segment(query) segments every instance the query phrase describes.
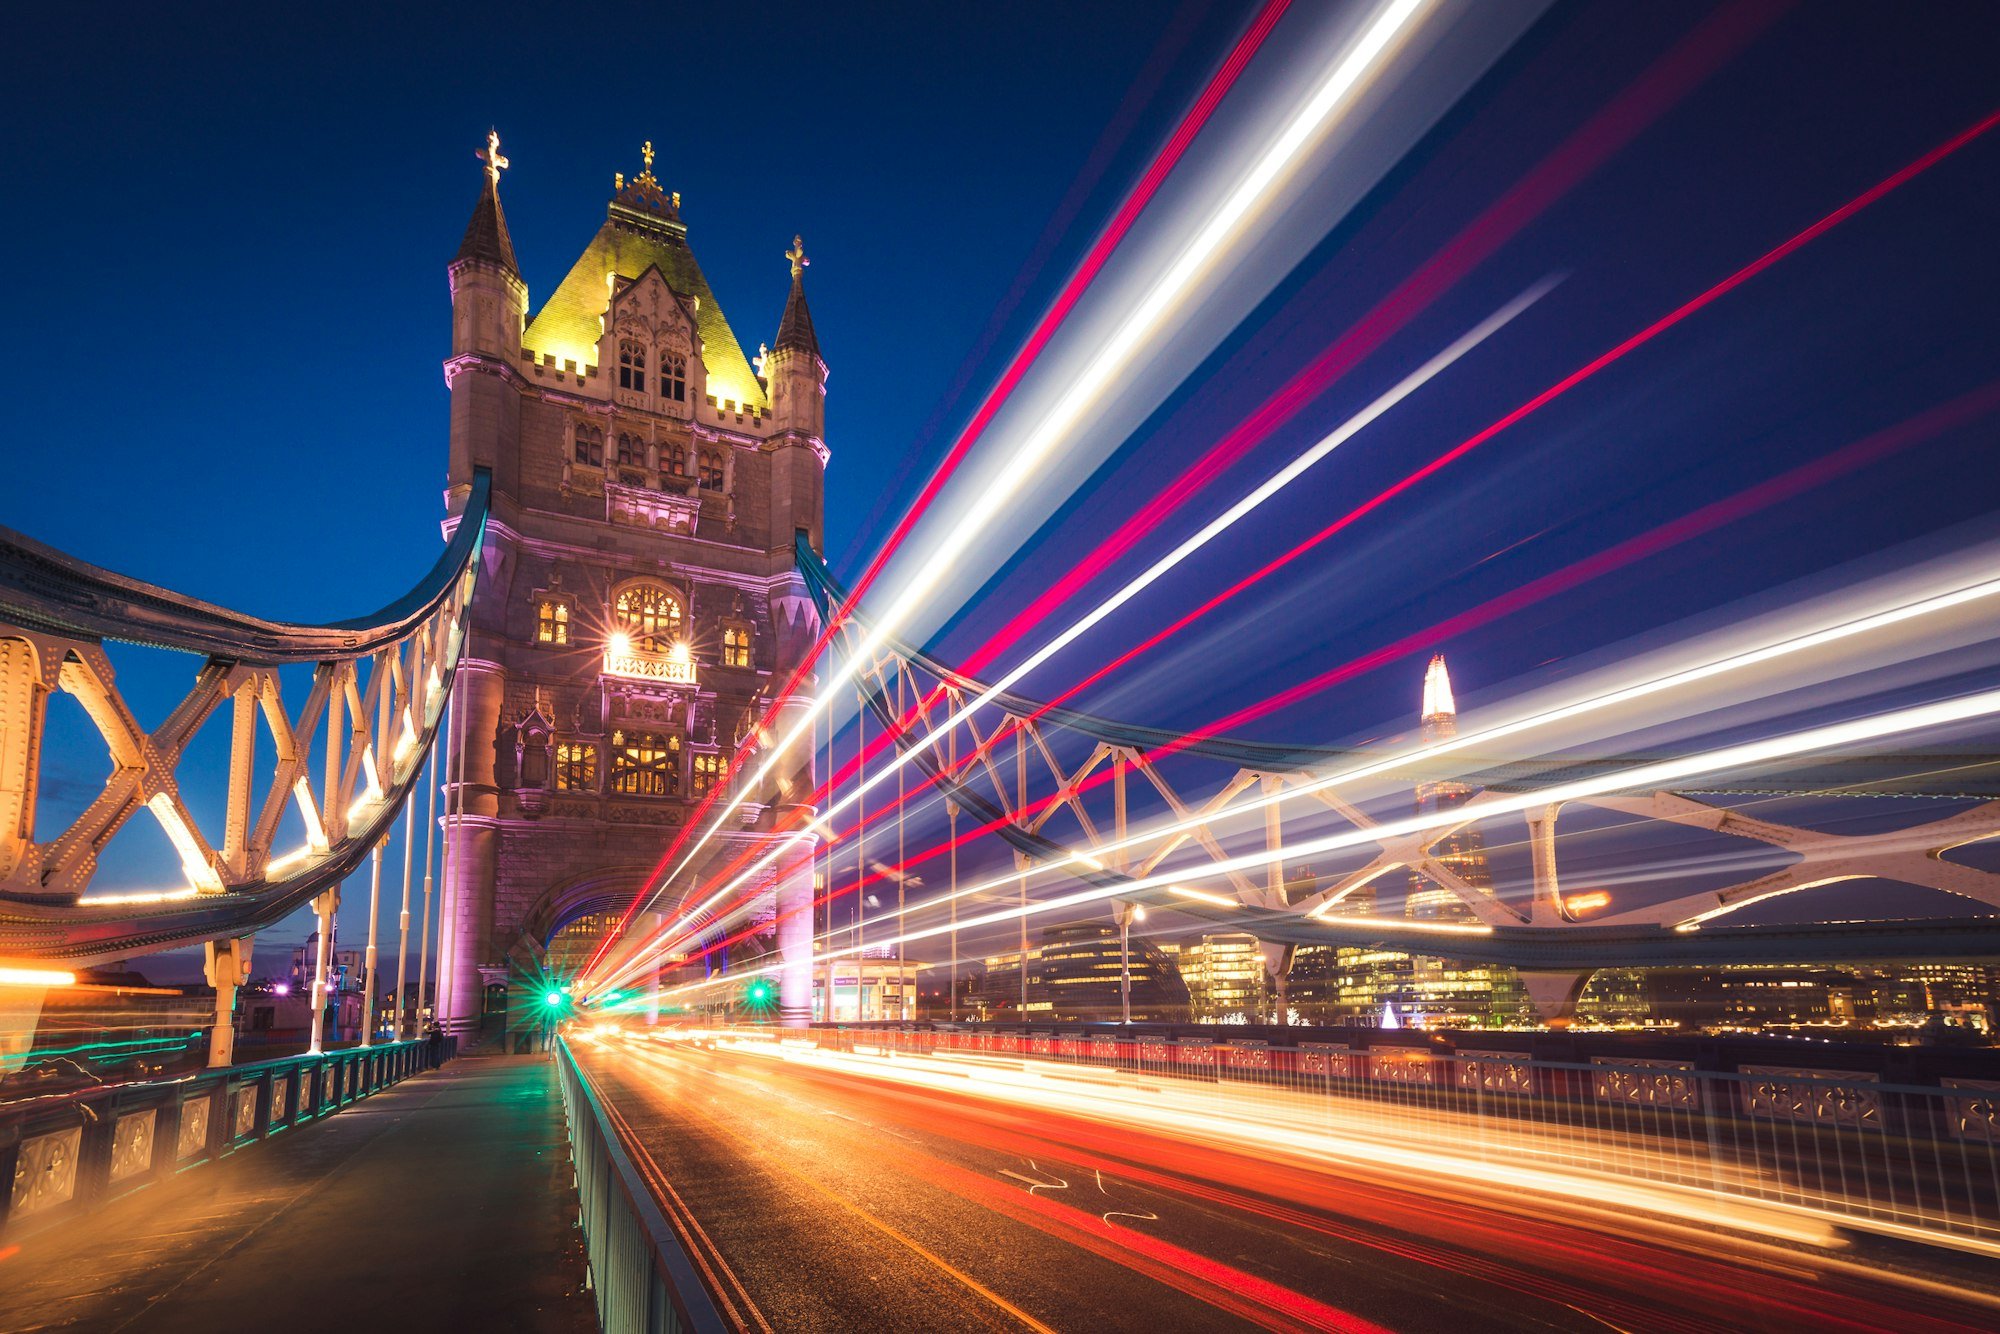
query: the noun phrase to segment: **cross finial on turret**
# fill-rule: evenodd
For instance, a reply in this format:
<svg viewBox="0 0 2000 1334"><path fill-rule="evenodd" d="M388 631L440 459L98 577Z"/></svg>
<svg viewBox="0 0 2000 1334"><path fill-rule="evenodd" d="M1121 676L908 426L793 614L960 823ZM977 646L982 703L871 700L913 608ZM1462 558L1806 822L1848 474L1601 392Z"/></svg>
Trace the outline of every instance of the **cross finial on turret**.
<svg viewBox="0 0 2000 1334"><path fill-rule="evenodd" d="M801 236L795 235L793 246L785 252L785 256L790 262L792 275L795 280L801 276L803 267L809 266L810 261L805 254Z"/></svg>
<svg viewBox="0 0 2000 1334"><path fill-rule="evenodd" d="M642 146L642 155L644 168L646 172L650 173L655 155L652 143L649 139Z"/></svg>
<svg viewBox="0 0 2000 1334"><path fill-rule="evenodd" d="M497 189L500 171L510 166L509 159L499 153L500 140L496 129L489 129L486 149L475 154L486 163L485 169L489 180Z"/></svg>

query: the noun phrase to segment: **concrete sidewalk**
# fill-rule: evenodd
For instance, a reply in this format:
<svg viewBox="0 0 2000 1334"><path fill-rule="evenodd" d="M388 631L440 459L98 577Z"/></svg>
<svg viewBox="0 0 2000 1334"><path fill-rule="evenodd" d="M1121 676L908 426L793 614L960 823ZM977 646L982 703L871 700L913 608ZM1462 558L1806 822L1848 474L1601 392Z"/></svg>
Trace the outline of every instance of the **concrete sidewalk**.
<svg viewBox="0 0 2000 1334"><path fill-rule="evenodd" d="M242 1329L401 1331L476 1327L513 1330L594 1331L560 1093L548 1057L464 1057L438 1072L419 1075L321 1121L194 1168L97 1211L24 1239L16 1253L0 1244L0 1332L57 1329L160 1331Z"/></svg>

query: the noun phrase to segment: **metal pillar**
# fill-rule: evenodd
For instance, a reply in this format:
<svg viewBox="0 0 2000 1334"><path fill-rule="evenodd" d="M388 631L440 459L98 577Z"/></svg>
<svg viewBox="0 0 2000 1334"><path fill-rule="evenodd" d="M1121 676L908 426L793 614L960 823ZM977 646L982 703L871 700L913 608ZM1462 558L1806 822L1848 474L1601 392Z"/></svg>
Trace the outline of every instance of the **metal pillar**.
<svg viewBox="0 0 2000 1334"><path fill-rule="evenodd" d="M1129 901L1116 902L1116 916L1119 928L1121 963L1120 990L1121 1010L1121 1024L1129 1026L1131 1022L1131 975L1129 946L1130 928L1137 905Z"/></svg>
<svg viewBox="0 0 2000 1334"><path fill-rule="evenodd" d="M431 906L433 887L433 862L436 834L436 801L438 786L438 746L434 743L430 754L427 805L425 866L422 890L422 923L418 956L419 970L415 1011L412 1020L413 1036L426 1008L430 939ZM448 744L450 721L447 713L444 736Z"/></svg>
<svg viewBox="0 0 2000 1334"><path fill-rule="evenodd" d="M379 899L381 883L382 843L378 842L371 853L371 876L368 936L364 959L363 1019L360 1045L364 1048L372 1046L377 978Z"/></svg>
<svg viewBox="0 0 2000 1334"><path fill-rule="evenodd" d="M908 1021L914 1017L911 1011L904 939L907 930L906 903L905 805L907 799L905 780L905 765L899 761L897 765L897 921L896 960L898 967L898 1021ZM899 661L897 673L897 727L899 731L907 717L905 699L905 673ZM891 757L895 759L895 750L892 745Z"/></svg>
<svg viewBox="0 0 2000 1334"><path fill-rule="evenodd" d="M317 1055L324 1051L323 1035L330 947L334 916L339 902L338 886L327 890L312 901L318 920L318 941L312 991L312 1021L309 1054Z"/></svg>
<svg viewBox="0 0 2000 1334"><path fill-rule="evenodd" d="M1028 975L1027 878L1028 860L1024 853L1016 852L1015 857L1020 874L1018 883L1020 904L1019 929L1019 973L1020 981L1018 1018L1025 1024L1028 999ZM1017 792L1014 816L1016 820L1025 820L1026 794L1026 759L1024 730L1016 724L1016 764Z"/></svg>
<svg viewBox="0 0 2000 1334"><path fill-rule="evenodd" d="M855 889L855 964L857 995L857 1022L865 1023L868 1019L865 956L866 864L865 841L866 813L866 732L865 725L867 702L864 692L857 690L857 784L855 836L857 852L857 877Z"/></svg>
<svg viewBox="0 0 2000 1334"><path fill-rule="evenodd" d="M405 1037L406 988L410 915L410 896L415 818L414 792L406 799L404 851L401 884L401 903L399 917L399 947L392 1029L397 1039Z"/></svg>

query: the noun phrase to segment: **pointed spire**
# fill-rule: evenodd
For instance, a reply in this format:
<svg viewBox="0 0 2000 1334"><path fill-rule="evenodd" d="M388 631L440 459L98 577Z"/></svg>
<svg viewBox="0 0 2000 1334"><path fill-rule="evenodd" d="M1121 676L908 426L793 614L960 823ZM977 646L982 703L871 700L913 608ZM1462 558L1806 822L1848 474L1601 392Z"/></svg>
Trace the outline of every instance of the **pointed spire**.
<svg viewBox="0 0 2000 1334"><path fill-rule="evenodd" d="M795 235L793 246L784 253L791 266L792 284L773 350L801 349L817 357L821 354L803 290L802 271L810 262L803 249L802 238Z"/></svg>
<svg viewBox="0 0 2000 1334"><path fill-rule="evenodd" d="M498 132L489 130L486 149L475 155L485 162L485 182L455 259L481 259L497 264L510 274L519 277L519 271L498 194L500 171L510 165L509 160L500 154Z"/></svg>
<svg viewBox="0 0 2000 1334"><path fill-rule="evenodd" d="M1421 719L1456 716L1456 708L1449 676L1443 654L1435 654L1431 660L1427 669L1424 683Z"/></svg>

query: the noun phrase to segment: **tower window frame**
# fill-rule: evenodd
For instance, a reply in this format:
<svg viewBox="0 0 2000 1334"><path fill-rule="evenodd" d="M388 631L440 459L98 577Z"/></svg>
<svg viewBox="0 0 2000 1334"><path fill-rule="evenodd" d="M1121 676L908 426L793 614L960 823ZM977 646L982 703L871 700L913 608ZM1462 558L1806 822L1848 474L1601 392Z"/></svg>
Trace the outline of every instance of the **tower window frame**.
<svg viewBox="0 0 2000 1334"><path fill-rule="evenodd" d="M535 641L538 645L553 647L567 647L570 642L569 633L573 615L568 598L537 593Z"/></svg>
<svg viewBox="0 0 2000 1334"><path fill-rule="evenodd" d="M753 665L754 653L754 639L752 629L746 621L728 621L723 624L721 659L723 667L749 668Z"/></svg>
<svg viewBox="0 0 2000 1334"><path fill-rule="evenodd" d="M631 732L619 729L613 732L611 742L610 789L613 795L651 797L678 797L682 792L681 761L683 742L679 733Z"/></svg>
<svg viewBox="0 0 2000 1334"><path fill-rule="evenodd" d="M660 357L660 397L675 402L685 402L687 395L687 359L684 353L666 352Z"/></svg>
<svg viewBox="0 0 2000 1334"><path fill-rule="evenodd" d="M574 460L577 464L594 467L603 467L604 433L601 428L588 424L579 424L574 430Z"/></svg>
<svg viewBox="0 0 2000 1334"><path fill-rule="evenodd" d="M641 393L646 391L647 354L644 344L631 340L621 340L619 344L619 388Z"/></svg>
<svg viewBox="0 0 2000 1334"><path fill-rule="evenodd" d="M614 626L628 636L633 650L651 654L665 654L683 639L687 620L685 601L679 592L662 583L640 582L618 589L612 600L611 619Z"/></svg>
<svg viewBox="0 0 2000 1334"><path fill-rule="evenodd" d="M703 449L698 453L698 478L701 489L716 492L725 490L725 472L722 454L715 450Z"/></svg>
<svg viewBox="0 0 2000 1334"><path fill-rule="evenodd" d="M554 781L555 789L560 792L593 793L597 792L598 750L596 743L563 739L557 743L555 750Z"/></svg>
<svg viewBox="0 0 2000 1334"><path fill-rule="evenodd" d="M707 795L727 777L727 768L724 758L719 752L699 751L692 756L690 793L693 798L698 799Z"/></svg>

